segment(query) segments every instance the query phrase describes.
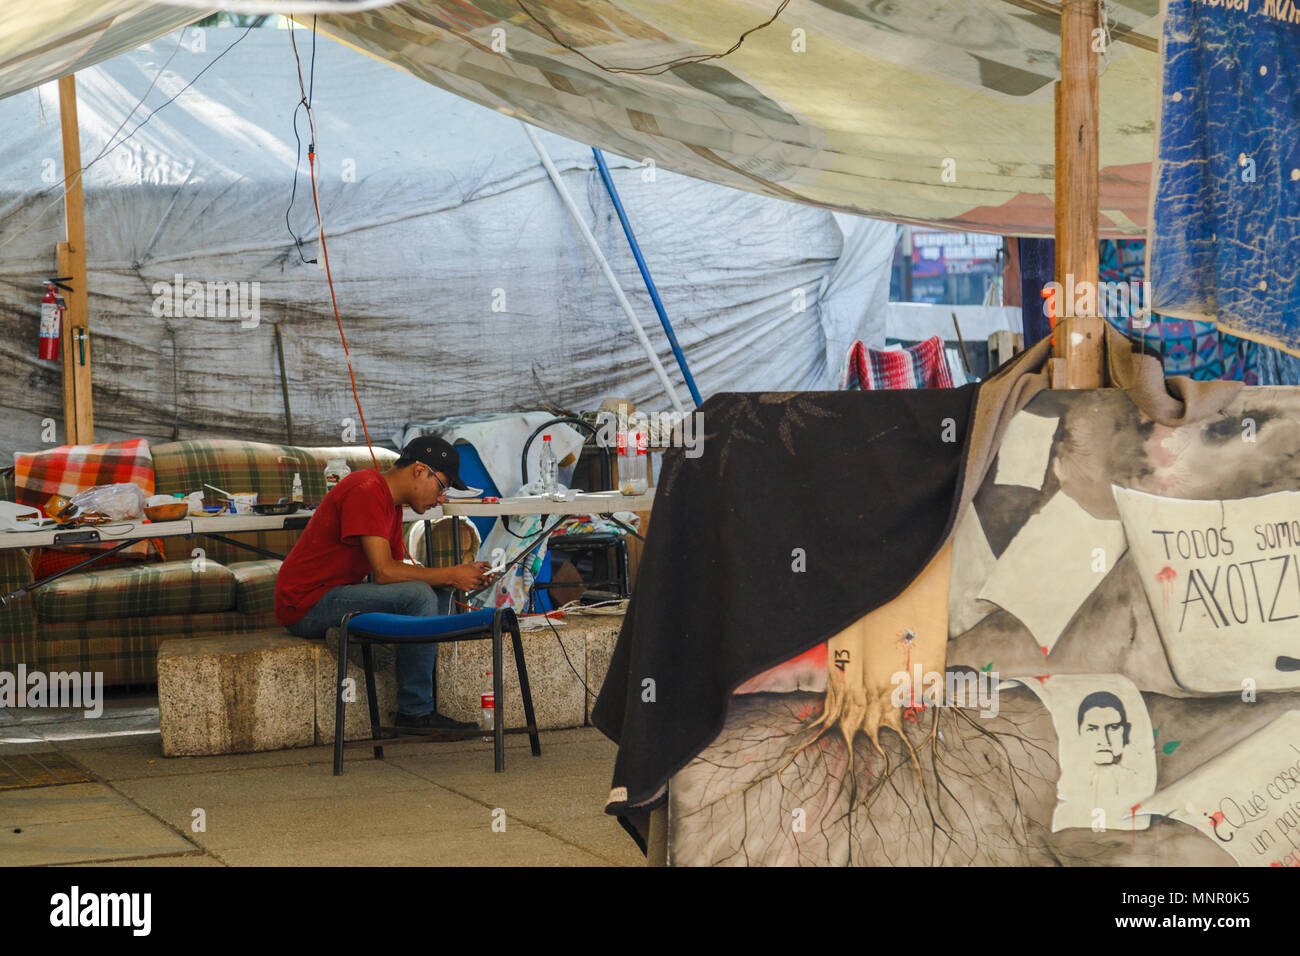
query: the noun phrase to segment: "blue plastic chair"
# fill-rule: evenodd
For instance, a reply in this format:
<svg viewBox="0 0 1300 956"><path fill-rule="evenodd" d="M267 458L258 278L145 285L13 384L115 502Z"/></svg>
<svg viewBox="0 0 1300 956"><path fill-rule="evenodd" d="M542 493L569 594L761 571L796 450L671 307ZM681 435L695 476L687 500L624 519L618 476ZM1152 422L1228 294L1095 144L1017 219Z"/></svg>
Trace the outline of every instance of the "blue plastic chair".
<svg viewBox="0 0 1300 956"><path fill-rule="evenodd" d="M334 776L342 773L345 730L345 711L344 686L347 674L349 644L361 645L363 661L375 758L384 759L382 740L380 723L371 649L372 644L423 644L485 639L492 640L494 711L494 771L504 772L503 665L502 634L508 632L511 636L532 756L540 756L541 750L517 618L512 608L474 610L463 614L424 617L372 612L350 612L342 619L339 636L334 735Z"/></svg>

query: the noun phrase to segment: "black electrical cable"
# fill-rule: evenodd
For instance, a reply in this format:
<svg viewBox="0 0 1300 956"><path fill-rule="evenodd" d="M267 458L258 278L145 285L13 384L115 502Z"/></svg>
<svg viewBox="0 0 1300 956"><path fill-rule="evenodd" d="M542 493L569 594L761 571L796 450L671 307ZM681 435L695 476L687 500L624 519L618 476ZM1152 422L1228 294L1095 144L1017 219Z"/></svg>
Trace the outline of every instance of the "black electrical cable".
<svg viewBox="0 0 1300 956"><path fill-rule="evenodd" d="M214 58L177 92L152 111L122 139L110 145L106 144L97 156L78 170L71 185L65 185L60 196L39 212L27 225L4 241L0 246L8 243L18 236L24 234L46 212L57 204L77 182L84 178L84 174L109 153L126 143L159 112L180 97L205 73L246 37L253 27L250 25L244 32ZM159 70L145 95L146 98L167 64ZM34 198L39 199L47 193L59 188L57 184L37 194ZM143 102L143 96L127 117L128 120ZM112 136L117 135L125 124L125 119ZM170 57L166 63L172 62Z"/></svg>
<svg viewBox="0 0 1300 956"><path fill-rule="evenodd" d="M546 621L557 641L560 647L568 665L583 686L587 693L593 698L599 697L586 683L584 677L576 670L569 657L556 628L548 615L544 615Z"/></svg>
<svg viewBox="0 0 1300 956"><path fill-rule="evenodd" d="M516 0L517 4L526 15L545 30L553 41L605 72L638 75L659 75L677 66L698 63L726 57L737 50L749 35L770 25L780 16L791 0L783 0L768 20L743 32L732 46L721 53L688 55L662 63L649 65L642 67L616 67L603 65L574 47L563 41L549 25L540 19L520 0Z"/></svg>
<svg viewBox="0 0 1300 956"><path fill-rule="evenodd" d="M315 258L307 260L302 251L303 239L295 233L291 224L290 216L296 197L296 187L302 147L297 125L298 112L305 107L310 111L314 90L314 68L316 53L316 17L313 15L312 32L312 46L307 90L298 103L292 117L293 132L295 137L296 149L290 200L285 215L286 226L295 243L295 247L303 264L315 264L319 261ZM301 83L301 66L293 33L292 19L289 28L291 45L299 68L299 77ZM309 144L309 155L314 155L314 142Z"/></svg>

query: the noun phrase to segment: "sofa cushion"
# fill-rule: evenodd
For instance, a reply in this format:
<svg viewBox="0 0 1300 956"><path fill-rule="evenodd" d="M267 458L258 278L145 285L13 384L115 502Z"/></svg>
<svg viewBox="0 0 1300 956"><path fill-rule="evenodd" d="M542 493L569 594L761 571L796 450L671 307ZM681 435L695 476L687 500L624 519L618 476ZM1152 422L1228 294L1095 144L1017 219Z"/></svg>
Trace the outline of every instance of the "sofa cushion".
<svg viewBox="0 0 1300 956"><path fill-rule="evenodd" d="M236 609L243 614L260 614L274 611L274 590L276 577L282 561L267 559L233 563L226 566L236 578Z"/></svg>
<svg viewBox="0 0 1300 956"><path fill-rule="evenodd" d="M17 663L35 660L36 622L33 603L30 593L0 609L0 670L12 672ZM0 593L9 593L32 583L32 569L28 552L21 549L7 549L0 552Z"/></svg>
<svg viewBox="0 0 1300 956"><path fill-rule="evenodd" d="M134 567L81 572L50 582L34 592L37 619L43 623L69 622L175 614L193 614L233 610L235 603L236 579L229 569L211 560L201 562L186 560Z"/></svg>
<svg viewBox="0 0 1300 956"><path fill-rule="evenodd" d="M156 445L152 449L158 494L186 494L203 490L210 500L217 494L203 485L208 482L229 493L256 493L264 503L291 496L294 473L301 475L305 503L318 503L325 495L324 469L329 459L344 458L352 472L373 466L366 446L333 447L302 447L226 439L195 439ZM232 534L231 538L277 554L286 555L300 535L299 530ZM227 565L248 560L254 553L210 538L200 541L209 558ZM391 450L376 447L375 454L381 468L389 466L398 456Z"/></svg>

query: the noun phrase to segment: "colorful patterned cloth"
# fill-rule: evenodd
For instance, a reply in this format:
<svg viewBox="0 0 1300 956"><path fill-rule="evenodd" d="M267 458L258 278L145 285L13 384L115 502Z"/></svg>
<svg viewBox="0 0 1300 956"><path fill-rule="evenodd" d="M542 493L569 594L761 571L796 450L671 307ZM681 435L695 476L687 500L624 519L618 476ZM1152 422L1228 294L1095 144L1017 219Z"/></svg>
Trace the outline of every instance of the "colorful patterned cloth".
<svg viewBox="0 0 1300 956"><path fill-rule="evenodd" d="M1110 323L1131 337L1145 341L1150 349L1163 355L1165 374L1187 376L1195 380L1236 380L1248 385L1259 385L1258 364L1261 347L1256 343L1221 331L1215 323L1177 319L1155 314L1143 329L1135 325L1130 304L1121 302L1119 314L1106 316ZM1131 282L1145 279L1146 244L1144 240L1104 240L1100 243L1099 276L1102 282Z"/></svg>
<svg viewBox="0 0 1300 956"><path fill-rule="evenodd" d="M154 466L147 439L99 444L64 446L32 454L14 452L16 502L40 509L52 495L71 496L98 485L130 482L138 485L147 496L154 494L155 480Z"/></svg>
<svg viewBox="0 0 1300 956"><path fill-rule="evenodd" d="M938 336L933 336L913 346L892 350L879 350L870 348L860 341L856 341L850 349L846 389L880 390L884 389L951 388L953 384L942 341Z"/></svg>
<svg viewBox="0 0 1300 956"><path fill-rule="evenodd" d="M146 439L110 443L64 446L37 453L14 453L14 501L41 509L52 495L70 497L96 486L119 483L135 483L148 497L155 492L154 462ZM114 545L105 543L61 548L39 549L36 561L38 580L74 564L94 551L111 549ZM104 560L112 565L164 557L162 539L140 540L113 556Z"/></svg>

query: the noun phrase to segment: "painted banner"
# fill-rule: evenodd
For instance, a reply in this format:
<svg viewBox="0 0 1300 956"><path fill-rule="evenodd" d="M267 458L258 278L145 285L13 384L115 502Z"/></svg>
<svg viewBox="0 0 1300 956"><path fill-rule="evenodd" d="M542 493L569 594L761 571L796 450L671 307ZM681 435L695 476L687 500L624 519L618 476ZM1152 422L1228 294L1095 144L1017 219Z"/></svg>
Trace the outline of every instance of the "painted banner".
<svg viewBox="0 0 1300 956"><path fill-rule="evenodd" d="M1196 827L1244 866L1300 866L1300 711L1290 711L1150 798L1139 813L1162 814Z"/></svg>
<svg viewBox="0 0 1300 956"><path fill-rule="evenodd" d="M1290 0L1168 0L1164 25L1165 52L1148 276L1153 283L1153 311L1185 319L1218 322L1220 330L1300 354L1300 276L1294 264L1300 251L1300 5Z"/></svg>
<svg viewBox="0 0 1300 956"><path fill-rule="evenodd" d="M1058 803L1052 816L1052 832L1085 826L1099 832L1111 829L1146 830L1151 818L1139 812L1145 799L1154 791L1157 779L1152 726L1144 701L1134 682L1116 674L1075 674L1015 679L1007 684L1020 684L1034 692L1050 711L1058 740L1058 762L1061 769L1057 784Z"/></svg>
<svg viewBox="0 0 1300 956"><path fill-rule="evenodd" d="M1300 688L1300 492L1283 492L1234 500L1188 500L1163 497L1113 486L1116 505L1175 679L1186 689L1208 692L1235 692Z"/></svg>

